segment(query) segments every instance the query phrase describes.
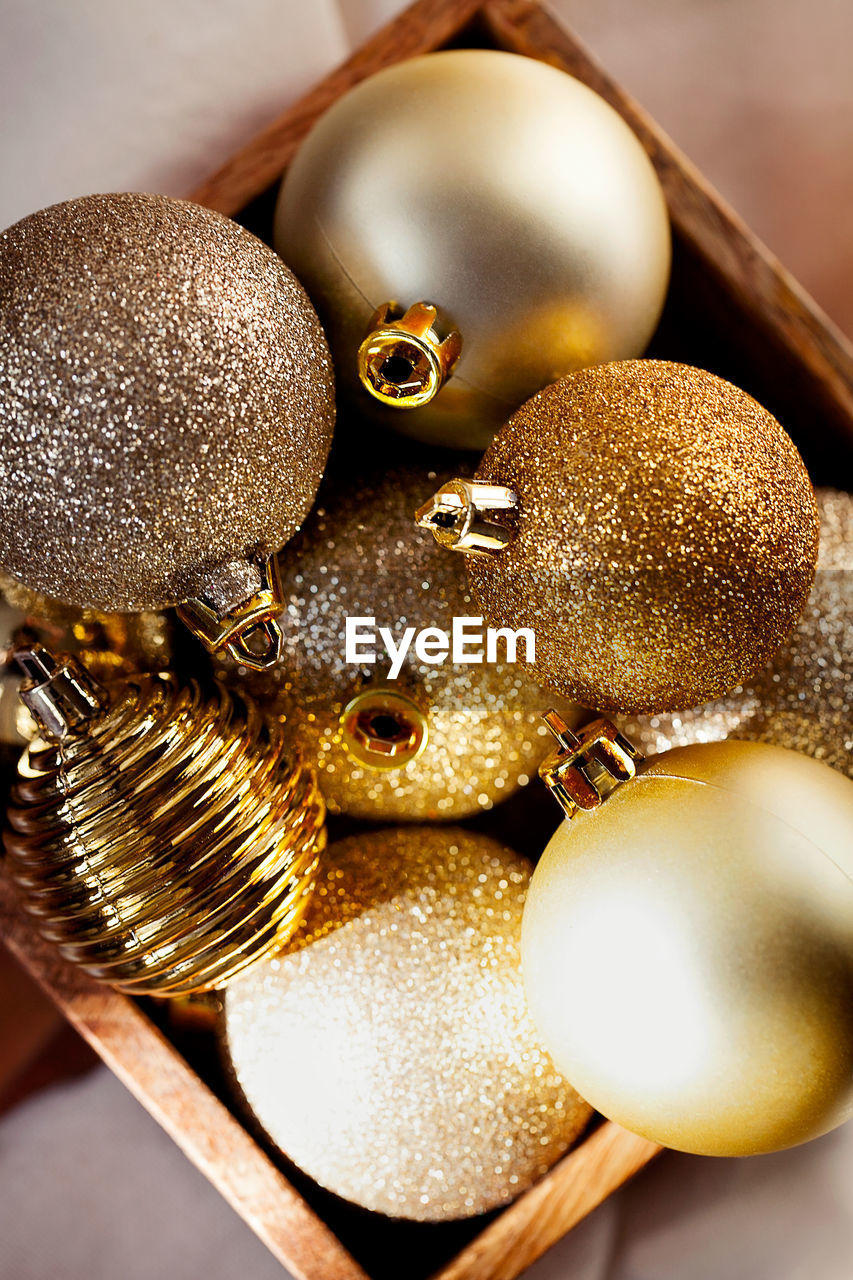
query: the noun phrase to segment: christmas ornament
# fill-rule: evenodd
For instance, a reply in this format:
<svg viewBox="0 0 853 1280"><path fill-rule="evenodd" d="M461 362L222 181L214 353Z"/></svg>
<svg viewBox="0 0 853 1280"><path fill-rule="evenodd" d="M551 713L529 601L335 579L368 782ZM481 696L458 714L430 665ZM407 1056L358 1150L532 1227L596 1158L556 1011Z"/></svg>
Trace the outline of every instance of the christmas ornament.
<svg viewBox="0 0 853 1280"><path fill-rule="evenodd" d="M44 937L93 977L136 995L181 995L220 986L286 941L302 917L324 840L323 807L312 773L286 752L279 729L266 723L255 706L218 686L206 697L194 682L182 688L172 675L141 675L105 689L77 662L36 647L17 653L27 680L20 696L38 722L45 741L34 742L21 765L8 816L7 866Z"/></svg>
<svg viewBox="0 0 853 1280"><path fill-rule="evenodd" d="M339 378L386 425L431 443L482 450L513 410L542 386L579 367L641 354L657 324L669 278L670 238L664 195L641 143L617 113L589 88L563 72L534 59L491 50L467 49L429 54L383 70L348 92L320 119L286 173L276 215L275 246L304 282L329 332Z"/></svg>
<svg viewBox="0 0 853 1280"><path fill-rule="evenodd" d="M320 771L320 783L330 810L364 818L409 820L464 817L489 807L512 793L534 773L548 748L548 736L540 718L542 694L520 665L503 662L456 663L451 650L444 661L418 656L411 643L396 679L389 676L393 667L376 632L384 626L400 645L407 630L451 631L453 620L473 613L463 565L444 556L427 533L412 532L412 511L436 475L419 466L341 474L328 483L303 530L277 559L287 608L280 621L284 639L282 662L270 672L251 678L247 688L285 722L288 733ZM361 634L376 638L358 645L361 662L345 662L347 619L360 620ZM562 712L574 722L580 712L567 706Z"/></svg>
<svg viewBox="0 0 853 1280"><path fill-rule="evenodd" d="M758 670L780 646L801 614L814 576L819 526L813 492L797 449L778 423L747 394L707 372L659 361L631 361L582 371L540 392L515 414L484 456L474 482L451 481L417 512L417 519L442 545L468 553L469 577L478 608L492 625L533 628L536 638L535 674L542 683L577 702L600 709L651 712L693 706L725 693Z"/></svg>
<svg viewBox="0 0 853 1280"><path fill-rule="evenodd" d="M22 677L13 657L17 649L38 642L73 652L97 678L105 680L134 671L158 669L167 665L171 656L171 629L166 615L157 612L133 615L107 614L76 610L36 594L0 574L0 747L0 792L5 803L9 780L14 775L23 747L36 736L37 726L18 696Z"/></svg>
<svg viewBox="0 0 853 1280"><path fill-rule="evenodd" d="M553 714L549 716L560 747L541 772L570 817L551 839L532 879L523 925L523 972L532 1015L559 1068L600 1112L630 1129L676 1149L711 1155L741 1156L786 1148L830 1130L853 1111L853 782L814 759L771 745L733 741L680 748L640 764L635 748L607 721L597 721L578 738Z"/></svg>
<svg viewBox="0 0 853 1280"><path fill-rule="evenodd" d="M274 661L279 640L273 620L280 608L269 558L298 527L312 503L326 461L333 424L333 380L327 348L316 316L296 279L266 246L235 223L190 203L150 195L116 194L78 199L37 212L0 235L0 504L0 565L30 587L78 606L113 611L151 610L182 602L179 614L210 647L231 646L247 665Z"/></svg>
<svg viewBox="0 0 853 1280"><path fill-rule="evenodd" d="M853 495L829 489L819 489L816 494L820 518L820 544L817 573L806 609L787 645L751 681L734 689L730 694L707 705L678 713L620 718L620 727L647 755L694 743L720 740L731 737L769 742L809 754L853 777L853 530Z"/></svg>
<svg viewBox="0 0 853 1280"><path fill-rule="evenodd" d="M320 1184L363 1207L393 1216L429 1221L470 1216L506 1203L540 1177L582 1131L591 1113L539 1048L526 1008L519 968L519 933L530 864L491 839L459 828L412 827L363 833L333 845L305 923L287 950L234 984L225 995L224 1039L235 1081L259 1124L286 1155Z"/></svg>

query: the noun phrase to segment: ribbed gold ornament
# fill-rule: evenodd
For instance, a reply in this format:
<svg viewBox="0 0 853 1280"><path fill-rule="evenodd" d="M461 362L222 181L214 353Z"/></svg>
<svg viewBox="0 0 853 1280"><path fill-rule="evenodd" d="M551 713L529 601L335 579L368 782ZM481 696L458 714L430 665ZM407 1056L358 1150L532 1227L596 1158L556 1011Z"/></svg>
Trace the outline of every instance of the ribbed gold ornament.
<svg viewBox="0 0 853 1280"><path fill-rule="evenodd" d="M324 806L312 772L285 747L279 726L269 723L253 703L216 685L208 696L194 681L182 686L172 675L142 675L105 690L75 660L35 650L19 659L30 678L21 695L39 721L44 737L32 745L20 766L5 839L8 867L43 936L92 976L133 994L180 995L219 987L289 939L305 910L325 840Z"/></svg>

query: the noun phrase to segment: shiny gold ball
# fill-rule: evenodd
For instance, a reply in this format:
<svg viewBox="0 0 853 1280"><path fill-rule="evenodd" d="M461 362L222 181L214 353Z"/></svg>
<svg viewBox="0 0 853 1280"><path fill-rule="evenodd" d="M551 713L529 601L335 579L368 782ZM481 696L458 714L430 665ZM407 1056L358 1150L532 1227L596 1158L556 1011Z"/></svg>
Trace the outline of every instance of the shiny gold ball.
<svg viewBox="0 0 853 1280"><path fill-rule="evenodd" d="M531 1013L558 1066L599 1111L622 1125L670 1147L700 1154L738 1156L778 1150L820 1135L853 1113L853 783L834 770L798 753L763 744L727 742L676 749L650 761L640 777L619 787L599 809L560 825L534 875L523 920L523 965Z"/></svg>
<svg viewBox="0 0 853 1280"><path fill-rule="evenodd" d="M584 1128L592 1112L558 1074L538 1044L526 1008L519 966L521 916L530 864L487 837L458 828L410 827L360 834L332 846L306 920L285 951L231 986L225 997L224 1039L235 1081L259 1124L284 1154L324 1187L364 1207L396 1217L433 1221L479 1214L509 1201L546 1172Z"/></svg>
<svg viewBox="0 0 853 1280"><path fill-rule="evenodd" d="M670 234L664 197L651 163L634 133L612 108L581 82L539 60L492 50L470 49L433 53L380 71L343 96L317 123L285 176L276 216L275 246L304 282L330 336L339 378L365 412L373 408L384 425L431 443L481 451L513 410L540 388L578 367L641 354L662 311L670 267ZM461 357L433 399L414 408L380 408L358 382L357 356L376 309L391 301L404 310L422 301L438 308L438 338L456 330L461 337Z"/></svg>
<svg viewBox="0 0 853 1280"><path fill-rule="evenodd" d="M277 949L291 936L303 915L325 843L324 808L313 771L289 751L277 726L269 724L254 704L217 686L205 693L194 681L182 687L171 673L133 676L103 688L75 659L35 646L24 652L25 666L41 676L26 680L21 693L42 732L21 760L4 831L7 869L42 936L91 977L134 995L178 996L218 988Z"/></svg>
<svg viewBox="0 0 853 1280"><path fill-rule="evenodd" d="M280 620L285 637L282 661L269 672L248 678L247 688L281 719L306 757L316 764L330 812L381 820L458 819L492 807L533 777L550 744L540 717L543 694L521 665L499 662L468 665L420 661L411 646L398 678L390 679L390 662L380 639L364 647L377 653L376 663L345 664L346 617L375 619L375 627L388 627L398 643L406 628L452 628L454 618L476 613L468 591L463 561L443 554L427 531L412 530L412 514L425 489L436 483L436 473L411 465L340 475L325 487L303 530L278 557L287 609ZM580 710L566 707L563 712L575 724Z"/></svg>
<svg viewBox="0 0 853 1280"><path fill-rule="evenodd" d="M853 495L830 489L818 489L816 494L821 526L818 568L806 609L793 634L774 659L751 680L720 699L700 707L676 713L620 718L620 728L647 754L663 752L677 746L734 738L769 742L811 755L853 777Z"/></svg>
<svg viewBox="0 0 853 1280"><path fill-rule="evenodd" d="M468 558L470 580L479 608L493 626L532 627L536 636L535 674L544 685L579 703L601 710L654 712L693 706L728 692L763 666L788 636L803 610L814 576L818 542L818 518L813 491L796 447L775 419L743 391L702 370L659 361L634 361L601 366L571 376L539 393L513 416L486 453L476 478L510 488L518 498L518 514L508 522L513 535L504 551Z"/></svg>
<svg viewBox="0 0 853 1280"><path fill-rule="evenodd" d="M329 355L318 320L300 284L272 251L234 222L195 205L154 195L114 194L73 200L33 214L0 235L0 500L0 565L30 587L75 605L111 611L157 609L199 594L219 569L230 583L247 559L271 554L297 529L312 503L326 461L333 424L333 380Z"/></svg>

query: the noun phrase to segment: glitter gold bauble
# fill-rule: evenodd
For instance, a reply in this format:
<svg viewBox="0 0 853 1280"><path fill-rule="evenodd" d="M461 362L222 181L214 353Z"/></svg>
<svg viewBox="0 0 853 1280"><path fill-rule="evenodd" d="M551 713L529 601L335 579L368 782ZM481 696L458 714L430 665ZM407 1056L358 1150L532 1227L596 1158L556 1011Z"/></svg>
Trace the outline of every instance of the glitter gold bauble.
<svg viewBox="0 0 853 1280"><path fill-rule="evenodd" d="M583 83L539 60L494 50L470 49L432 53L380 71L351 90L323 115L299 150L284 180L276 216L275 246L302 279L330 335L338 376L364 413L370 409L384 425L434 444L481 450L517 406L554 379L582 366L640 355L657 324L668 282L671 240L664 197L652 166L639 140L615 110Z"/></svg>
<svg viewBox="0 0 853 1280"><path fill-rule="evenodd" d="M751 680L717 701L684 712L620 718L620 727L647 755L676 747L731 738L764 741L806 753L853 777L853 495L829 489L818 489L816 494L821 527L817 574L807 606L793 634L774 659Z"/></svg>
<svg viewBox="0 0 853 1280"><path fill-rule="evenodd" d="M810 757L770 745L730 741L675 749L640 765L624 756L600 723L577 740L565 742L545 771L552 788L572 791L580 772L571 764L579 752L587 767L576 795L585 806L557 830L536 869L525 908L522 945L524 978L532 1015L557 1065L598 1110L622 1125L667 1146L699 1154L737 1156L780 1150L824 1133L853 1114L853 781ZM608 780L596 805L585 792L594 769Z"/></svg>
<svg viewBox="0 0 853 1280"><path fill-rule="evenodd" d="M359 834L332 846L305 922L286 951L232 985L225 997L224 1039L234 1078L257 1121L286 1156L326 1188L366 1208L397 1217L431 1221L475 1215L507 1202L541 1176L583 1130L592 1112L559 1075L537 1042L526 1008L519 966L521 915L530 864L489 838L459 828L411 827Z"/></svg>
<svg viewBox="0 0 853 1280"><path fill-rule="evenodd" d="M375 618L375 627L388 627L398 643L406 628L451 630L454 618L474 613L462 562L443 555L427 532L412 531L412 512L423 493L438 477L422 467L405 466L339 476L327 483L305 527L277 558L287 612L280 618L284 641L282 661L273 671L251 678L247 687L270 710L282 718L290 735L320 771L320 783L330 810L370 819L416 820L466 817L508 797L535 772L550 743L541 719L542 693L521 665L499 662L467 665L421 661L411 648L397 679L389 678L390 662L380 640L362 647L378 650L376 663L345 664L346 618Z"/></svg>
<svg viewBox="0 0 853 1280"><path fill-rule="evenodd" d="M265 562L297 529L312 503L326 461L333 425L333 377L326 343L316 315L297 280L270 249L234 222L193 204L152 195L114 194L78 199L40 211L0 234L0 504L0 565L31 588L80 607L112 611L153 610L184 601L183 618L213 646L232 644L246 661L272 661L279 640L270 621L278 610Z"/></svg>
<svg viewBox="0 0 853 1280"><path fill-rule="evenodd" d="M134 676L105 689L73 657L54 659L45 649L20 650L17 659L27 677L20 695L38 722L44 738L28 748L13 793L5 839L8 869L42 935L91 976L135 995L179 995L219 987L288 940L303 915L324 841L324 809L312 772L285 748L279 728L266 722L255 706L218 686L207 696L193 682L181 688L171 675Z"/></svg>
<svg viewBox="0 0 853 1280"><path fill-rule="evenodd" d="M743 391L704 371L660 361L628 361L582 371L540 392L513 416L485 454L473 486L454 481L420 509L418 519L443 545L466 552L470 581L479 609L493 626L532 627L536 637L535 674L544 685L587 706L604 710L648 712L690 707L726 693L763 666L790 633L803 610L814 575L818 541L818 519L813 491L796 447L775 419Z"/></svg>

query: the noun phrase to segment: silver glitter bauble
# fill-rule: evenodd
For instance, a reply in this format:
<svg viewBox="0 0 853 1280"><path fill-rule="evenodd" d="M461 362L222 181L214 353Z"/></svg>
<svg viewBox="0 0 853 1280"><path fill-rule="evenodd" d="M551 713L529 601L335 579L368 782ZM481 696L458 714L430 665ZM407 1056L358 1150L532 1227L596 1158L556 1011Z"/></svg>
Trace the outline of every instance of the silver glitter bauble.
<svg viewBox="0 0 853 1280"><path fill-rule="evenodd" d="M670 235L665 198L643 145L616 111L584 83L537 59L494 50L466 49L433 53L381 70L345 94L323 115L298 152L284 179L276 216L275 246L301 277L328 331L341 385L350 388L362 412L372 409L384 425L434 444L481 451L515 408L542 387L578 367L641 355L656 325L666 292L670 265Z"/></svg>
<svg viewBox="0 0 853 1280"><path fill-rule="evenodd" d="M284 637L282 660L274 669L250 680L250 692L284 722L304 755L318 766L321 786L331 812L382 820L459 819L489 808L528 782L550 745L541 717L543 694L521 665L485 661L469 665L419 660L411 647L397 679L389 679L389 661L380 640L375 664L347 665L344 660L346 618L375 618L375 627L389 627L397 643L406 628L452 630L453 618L475 614L462 559L445 556L428 533L412 529L412 512L437 473L413 465L343 474L324 485L318 504L300 533L277 558L286 610L280 621ZM575 724L580 712L565 706L563 713Z"/></svg>
<svg viewBox="0 0 853 1280"><path fill-rule="evenodd" d="M818 567L810 598L791 638L768 666L749 682L739 686L724 698L678 713L619 718L619 727L648 755L683 746L732 738L768 742L813 756L853 777L853 495L825 488L816 491L821 527Z"/></svg>
<svg viewBox="0 0 853 1280"><path fill-rule="evenodd" d="M333 427L333 378L327 346L316 315L298 281L269 248L234 222L190 203L155 195L117 194L88 197L53 206L23 220L0 235L0 505L0 565L28 586L77 606L122 611L157 609L197 597L210 614L216 644L215 621L263 590L261 565L294 533L309 509L325 465ZM265 618L257 613L249 619L256 628Z"/></svg>
<svg viewBox="0 0 853 1280"><path fill-rule="evenodd" d="M539 1044L526 1008L520 971L521 914L530 874L530 864L489 838L457 828L412 827L361 834L332 845L304 923L284 952L232 984L225 996L223 1036L234 1078L257 1120L280 1150L320 1184L363 1207L398 1217L432 1221L475 1215L507 1202L542 1175L582 1131L592 1112L558 1073Z"/></svg>

